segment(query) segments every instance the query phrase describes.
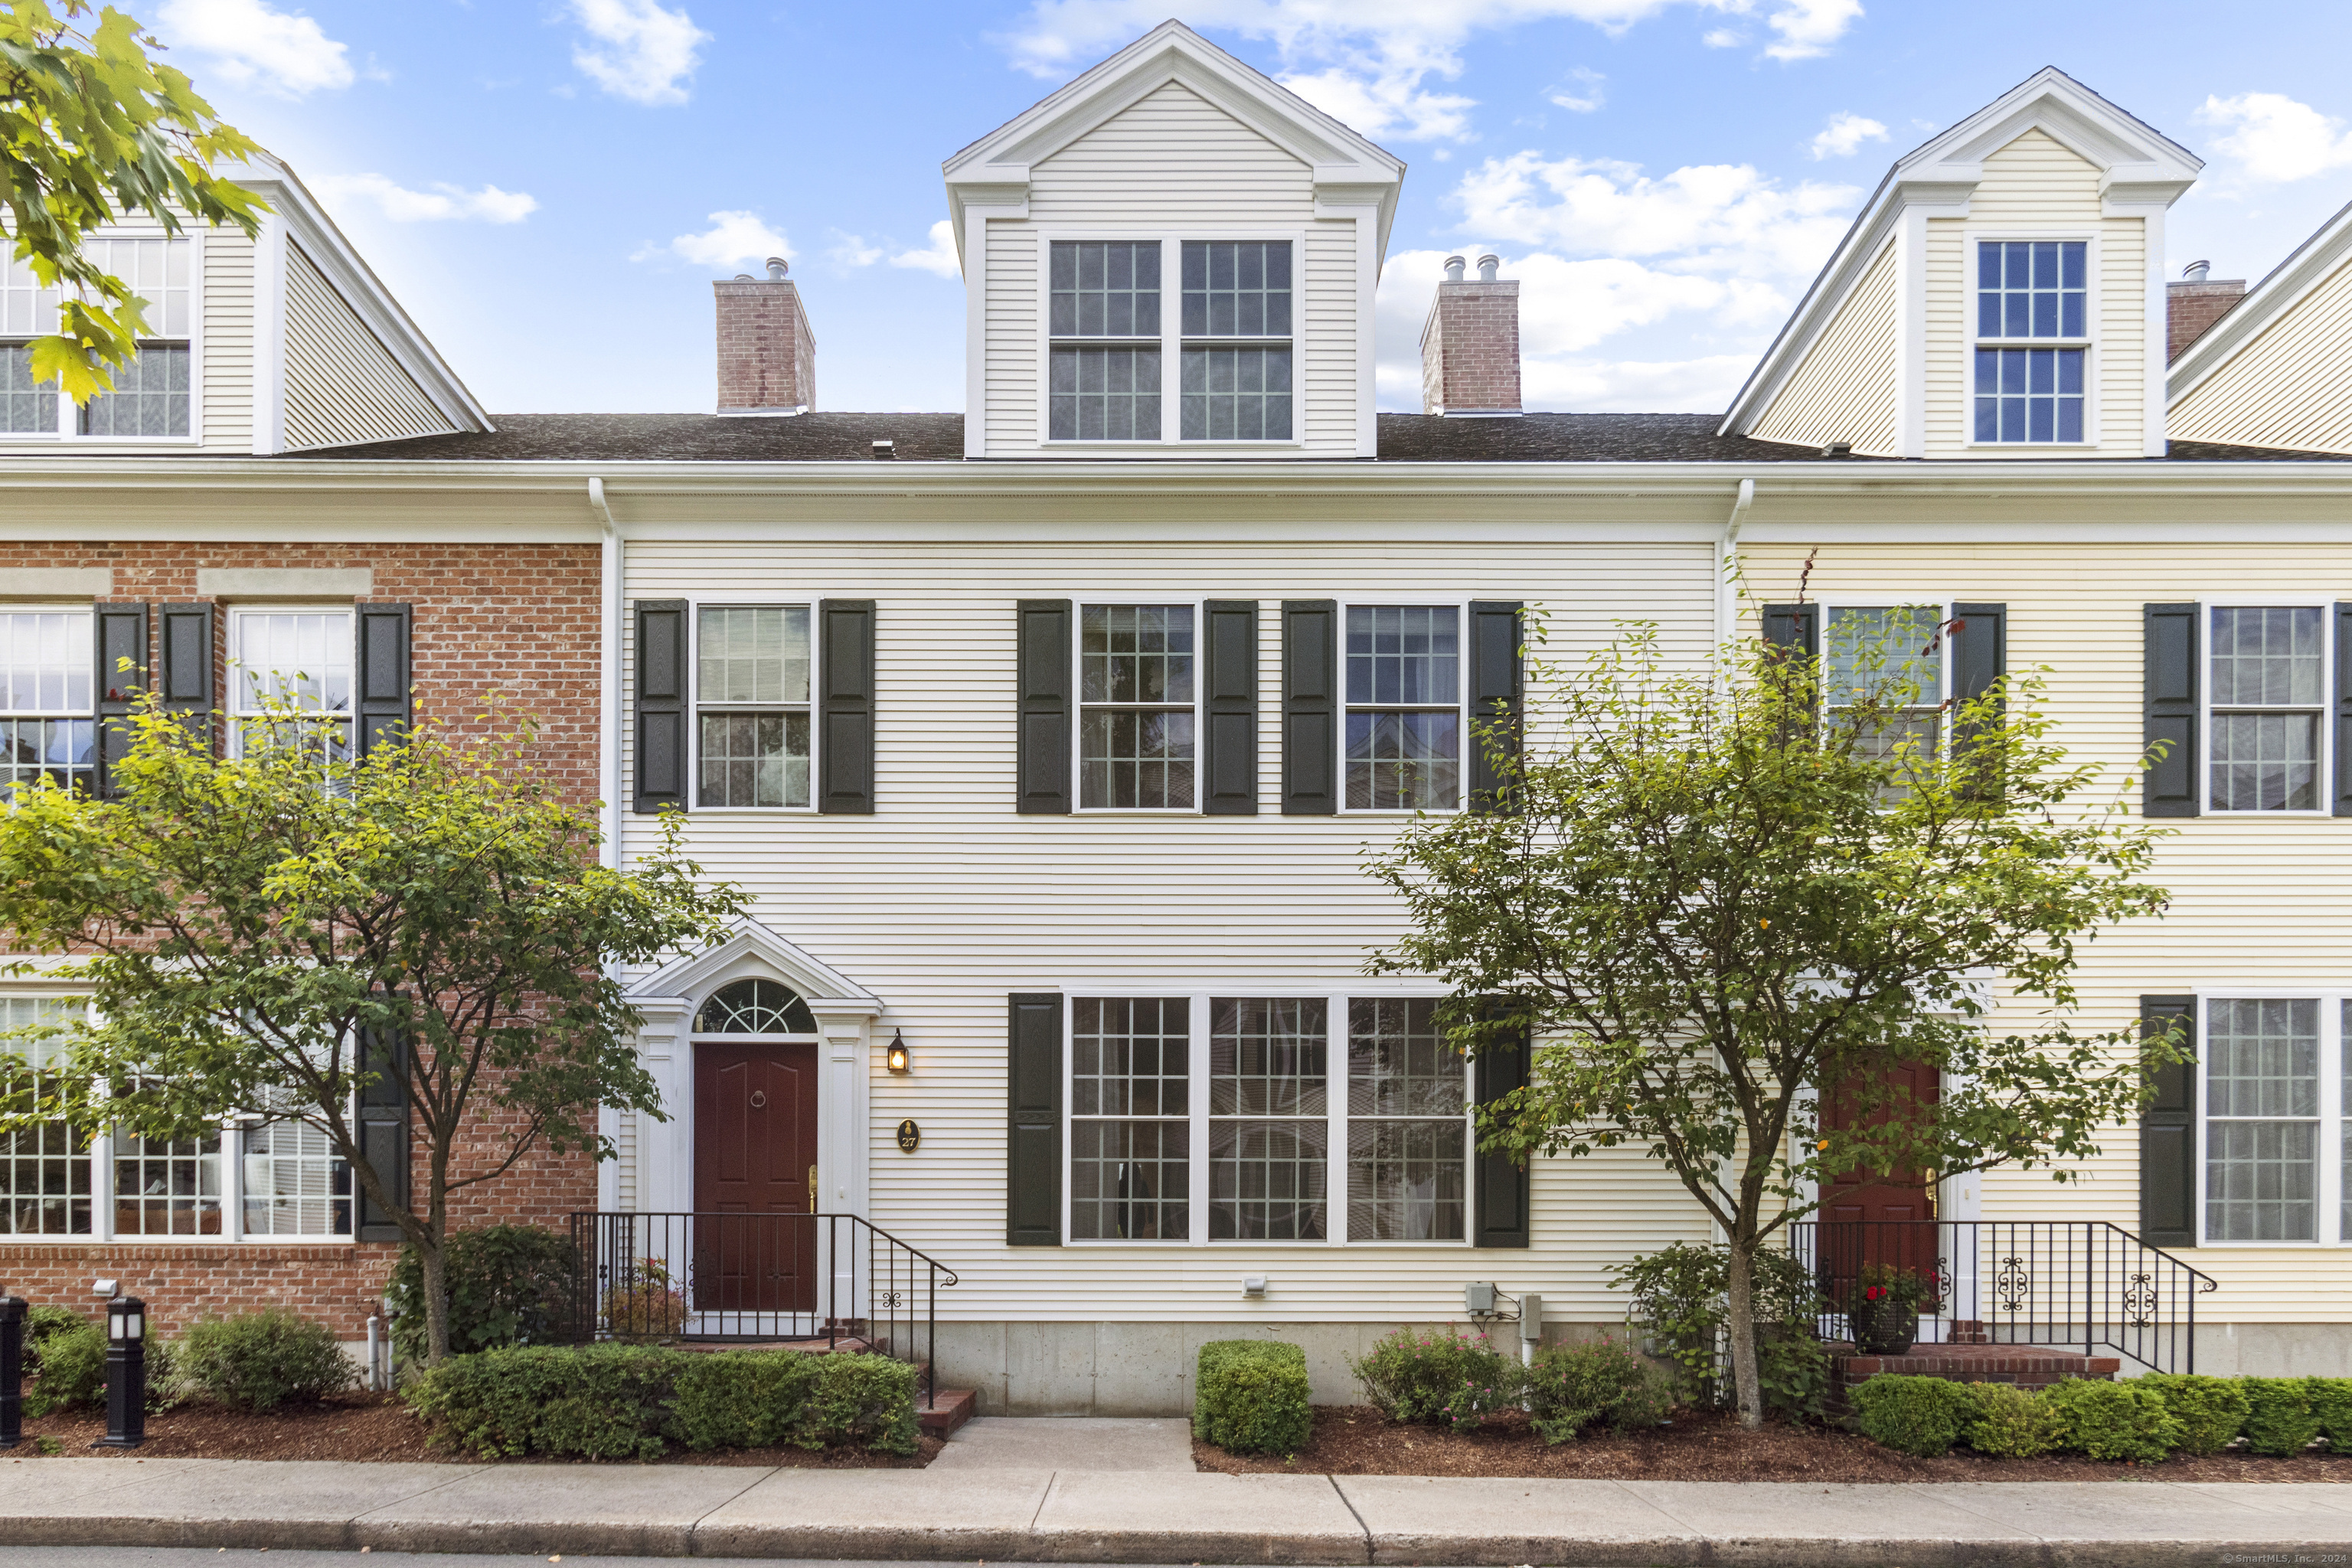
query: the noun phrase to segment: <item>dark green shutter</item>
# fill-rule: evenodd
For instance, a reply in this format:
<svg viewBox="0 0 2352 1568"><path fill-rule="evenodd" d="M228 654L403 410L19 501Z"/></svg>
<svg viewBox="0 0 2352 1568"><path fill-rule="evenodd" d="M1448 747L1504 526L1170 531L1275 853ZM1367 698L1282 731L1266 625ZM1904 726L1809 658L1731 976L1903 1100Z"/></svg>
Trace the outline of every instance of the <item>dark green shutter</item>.
<svg viewBox="0 0 2352 1568"><path fill-rule="evenodd" d="M2334 816L2352 816L2352 604L2339 602L2334 605L2336 658L2333 700L2335 721L2335 790Z"/></svg>
<svg viewBox="0 0 2352 1568"><path fill-rule="evenodd" d="M1762 637L1767 646L1794 650L1809 658L1818 657L1820 650L1820 606L1810 603L1766 604L1762 613Z"/></svg>
<svg viewBox="0 0 2352 1568"><path fill-rule="evenodd" d="M819 761L821 778L817 805L823 814L870 815L874 812L875 730L875 601L825 600L819 605L820 646Z"/></svg>
<svg viewBox="0 0 2352 1568"><path fill-rule="evenodd" d="M413 614L409 605L363 604L357 605L357 752L363 758L382 744L403 741L413 724L412 667Z"/></svg>
<svg viewBox="0 0 2352 1568"><path fill-rule="evenodd" d="M113 766L128 754L134 735L128 719L148 679L148 604L103 604L96 605L94 687L96 728L93 749L96 795L110 799L116 794L111 775Z"/></svg>
<svg viewBox="0 0 2352 1568"><path fill-rule="evenodd" d="M1338 605L1332 600L1286 600L1283 602L1283 814L1287 815L1334 815L1339 805L1338 758L1340 669L1338 656Z"/></svg>
<svg viewBox="0 0 2352 1568"><path fill-rule="evenodd" d="M2155 1096L2143 1110L2140 1124L2140 1182L2139 1232L2142 1241L2172 1248L2197 1245L2197 1143L2196 1000L2190 996L2143 995L2140 999L2142 1037L2164 1033L2178 1022L2185 1032L2181 1042L2188 1049L2188 1059L2155 1069Z"/></svg>
<svg viewBox="0 0 2352 1568"><path fill-rule="evenodd" d="M1007 1245L1018 1247L1057 1246L1062 1243L1063 998L1058 993L1011 994L1009 1003L1007 1199Z"/></svg>
<svg viewBox="0 0 2352 1568"><path fill-rule="evenodd" d="M1066 814L1071 811L1071 643L1073 607L1068 600L1023 600L1017 606L1018 812L1024 814Z"/></svg>
<svg viewBox="0 0 2352 1568"><path fill-rule="evenodd" d="M1469 706L1473 731L1465 739L1468 755L1466 805L1475 810L1492 807L1501 783L1491 750L1498 747L1507 757L1517 758L1520 751L1520 708L1522 700L1520 605L1516 602L1473 602L1470 606Z"/></svg>
<svg viewBox="0 0 2352 1568"><path fill-rule="evenodd" d="M2141 815L2145 817L2194 816L2200 814L2198 738L2198 677L2200 606L2193 603L2148 604L2144 606L2144 747L2165 743L2163 759L2149 763L2144 771Z"/></svg>
<svg viewBox="0 0 2352 1568"><path fill-rule="evenodd" d="M688 735L687 731L688 604L682 600L638 600L635 618L635 648L633 809L639 814L687 809Z"/></svg>
<svg viewBox="0 0 2352 1568"><path fill-rule="evenodd" d="M1954 604L1948 637L1952 679L1951 688L1955 705L1972 701L1993 690L2004 677L2006 667L2006 606L1997 603ZM1974 728L1955 726L1955 752L1964 756L1976 734ZM1982 780L1986 799L2000 795L1998 777Z"/></svg>
<svg viewBox="0 0 2352 1568"><path fill-rule="evenodd" d="M409 1106L405 1089L406 1042L398 1034L371 1029L362 1031L359 1068L375 1079L359 1095L359 1142L364 1158L386 1186L394 1202L404 1207L408 1202L410 1163ZM356 1240L371 1242L397 1242L405 1238L397 1222L372 1200L355 1178Z"/></svg>
<svg viewBox="0 0 2352 1568"><path fill-rule="evenodd" d="M182 727L199 739L208 752L213 747L215 704L215 606L209 603L162 605L158 617L159 684L163 709L174 714Z"/></svg>
<svg viewBox="0 0 2352 1568"><path fill-rule="evenodd" d="M1483 1247L1529 1247L1530 1173L1506 1155L1480 1152L1474 1155L1476 1205L1475 1245ZM1475 1097L1480 1105L1493 1103L1529 1081L1530 1043L1524 1031L1516 1041L1490 1041L1473 1060Z"/></svg>
<svg viewBox="0 0 2352 1568"><path fill-rule="evenodd" d="M1257 636L1258 605L1255 600L1211 600L1205 605L1204 670L1205 763L1202 808L1208 815L1256 815Z"/></svg>

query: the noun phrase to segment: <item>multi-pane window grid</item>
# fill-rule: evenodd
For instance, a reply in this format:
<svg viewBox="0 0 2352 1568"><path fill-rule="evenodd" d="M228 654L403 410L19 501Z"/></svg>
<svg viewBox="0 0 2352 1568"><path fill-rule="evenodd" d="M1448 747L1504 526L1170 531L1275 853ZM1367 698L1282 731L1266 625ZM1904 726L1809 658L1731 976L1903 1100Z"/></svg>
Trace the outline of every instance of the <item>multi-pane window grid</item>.
<svg viewBox="0 0 2352 1568"><path fill-rule="evenodd" d="M1160 247L1159 241L1056 242L1050 247L1049 438L1056 440L1158 440L1161 438Z"/></svg>
<svg viewBox="0 0 2352 1568"><path fill-rule="evenodd" d="M1467 1176L1465 1063L1435 1022L1436 1003L1429 999L1356 999L1349 1003L1347 1232L1350 1241L1460 1240L1465 1236Z"/></svg>
<svg viewBox="0 0 2352 1568"><path fill-rule="evenodd" d="M0 435L58 434L61 416L70 416L79 434L103 437L185 437L191 433L193 297L190 246L184 238L98 238L84 245L84 256L127 285L143 303L146 326L132 361L111 373L112 389L94 397L79 410L60 397L55 382L37 383L32 377L29 339L57 331L61 291L41 286L26 262L11 257L0 262Z"/></svg>
<svg viewBox="0 0 2352 1568"><path fill-rule="evenodd" d="M2079 347L1994 347L1986 345L2087 339L2087 246L2084 241L1988 241L1979 243L1974 439L1982 443L2081 443L2084 438L2086 349Z"/></svg>
<svg viewBox="0 0 2352 1568"><path fill-rule="evenodd" d="M257 742L272 745L301 744L332 763L350 760L352 742L350 715L353 705L353 626L352 614L341 611L236 611L232 617L234 670L230 683L238 747L248 752ZM289 721L296 728L292 734L266 733Z"/></svg>
<svg viewBox="0 0 2352 1568"><path fill-rule="evenodd" d="M2210 717L2210 805L2215 811L2300 811L2319 809L2322 796L2322 707L2326 700L2326 615L2319 606L2212 607L2209 681Z"/></svg>
<svg viewBox="0 0 2352 1568"><path fill-rule="evenodd" d="M0 1236L88 1236L92 1234L93 1201L89 1141L86 1132L63 1121L45 1121L0 1136ZM69 1027L87 1016L87 1004L63 997L0 997L0 1034L17 1037L0 1040L0 1052L10 1056L9 1074L36 1073L53 1066L64 1053L58 1036L17 1033Z"/></svg>
<svg viewBox="0 0 2352 1568"><path fill-rule="evenodd" d="M1913 605L1884 606L1832 606L1826 615L1822 701L1834 714L1866 702L1873 711L1867 719L1857 717L1859 750L1874 761L1903 759L1905 772L1930 770L1938 753L1942 731L1946 641L1941 605ZM1901 793L1909 781L1900 778L1890 784L1890 793Z"/></svg>
<svg viewBox="0 0 2352 1568"><path fill-rule="evenodd" d="M44 775L58 784L89 788L94 784L94 686L93 616L87 611L26 610L0 613L0 801Z"/></svg>
<svg viewBox="0 0 2352 1568"><path fill-rule="evenodd" d="M164 1141L119 1135L116 1140L114 1167L114 1228L116 1236L220 1236L223 1223L222 1137L215 1133L199 1139Z"/></svg>
<svg viewBox="0 0 2352 1568"><path fill-rule="evenodd" d="M58 431L59 393L55 382L36 383L32 375L29 339L57 331L59 296L56 288L42 288L26 260L0 253L0 433L53 435Z"/></svg>
<svg viewBox="0 0 2352 1568"><path fill-rule="evenodd" d="M352 1234L353 1182L348 1163L335 1154L325 1132L299 1121L279 1121L244 1132L241 1176L244 1232L248 1236L334 1237Z"/></svg>
<svg viewBox="0 0 2352 1568"><path fill-rule="evenodd" d="M699 766L697 804L705 807L805 807L810 804L813 722L809 708L812 678L811 611L806 605L788 606L705 606L698 613L697 634Z"/></svg>
<svg viewBox="0 0 2352 1568"><path fill-rule="evenodd" d="M1214 998L1210 1005L1209 1235L1216 1239L1327 1240L1327 1206L1329 1151L1328 1089L1328 1002L1322 998Z"/></svg>
<svg viewBox="0 0 2352 1568"><path fill-rule="evenodd" d="M1185 440L1290 440L1294 430L1292 255L1289 241L1186 241L1182 247L1181 355L1180 365L1180 437Z"/></svg>
<svg viewBox="0 0 2352 1568"><path fill-rule="evenodd" d="M1349 606L1346 616L1346 803L1350 809L1453 809L1459 802L1460 760L1464 738L1459 701L1461 678L1460 611L1455 605Z"/></svg>
<svg viewBox="0 0 2352 1568"><path fill-rule="evenodd" d="M2316 1239L2320 1117L2321 1002L2313 998L2216 999L2208 1003L2206 1053L2206 1237L2216 1241L2308 1241Z"/></svg>
<svg viewBox="0 0 2352 1568"><path fill-rule="evenodd" d="M1186 1239L1190 1235L1190 1000L1174 998L1076 999L1072 1007L1071 1149L1070 1231L1074 1239Z"/></svg>
<svg viewBox="0 0 2352 1568"><path fill-rule="evenodd" d="M1078 650L1080 699L1079 802L1082 808L1191 809L1195 802L1196 615L1188 605L1082 605Z"/></svg>

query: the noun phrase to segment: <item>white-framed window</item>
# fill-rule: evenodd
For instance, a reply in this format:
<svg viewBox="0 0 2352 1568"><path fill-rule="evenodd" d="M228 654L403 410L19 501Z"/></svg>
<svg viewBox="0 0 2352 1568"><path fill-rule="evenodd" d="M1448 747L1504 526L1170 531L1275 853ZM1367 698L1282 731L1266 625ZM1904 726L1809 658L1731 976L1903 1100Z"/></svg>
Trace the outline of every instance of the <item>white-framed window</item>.
<svg viewBox="0 0 2352 1568"><path fill-rule="evenodd" d="M810 809L814 744L811 699L814 677L813 603L697 605L694 621L696 671L696 808Z"/></svg>
<svg viewBox="0 0 2352 1568"><path fill-rule="evenodd" d="M1832 719L1873 692L1890 711L1870 723L1862 740L1865 753L1878 759L1893 758L1906 742L1919 768L1931 768L1944 747L1947 715L1943 706L1949 692L1948 603L1908 602L1847 603L1827 600L1822 606L1822 703Z"/></svg>
<svg viewBox="0 0 2352 1568"><path fill-rule="evenodd" d="M2206 635L2201 686L2207 742L2206 809L2210 812L2320 812L2327 807L2329 785L2325 707L2328 695L2333 617L2326 603L2212 604L2203 605Z"/></svg>
<svg viewBox="0 0 2352 1568"><path fill-rule="evenodd" d="M1091 602L1077 600L1077 745L1074 748L1079 810L1195 810L1198 803L1201 670L1199 634L1203 608L1198 601L1151 603Z"/></svg>
<svg viewBox="0 0 2352 1568"><path fill-rule="evenodd" d="M1296 343L1297 239L1294 235L1227 237L1045 237L1046 437L1052 443L1292 444L1297 439Z"/></svg>
<svg viewBox="0 0 2352 1568"><path fill-rule="evenodd" d="M2281 992L2205 994L2198 1055L2202 1238L2206 1243L2352 1243L2352 1076L2347 1076L2344 1039L2352 1018L2352 994L2315 988L2301 994Z"/></svg>
<svg viewBox="0 0 2352 1568"><path fill-rule="evenodd" d="M257 745L302 745L325 762L348 762L352 759L355 615L349 605L324 607L232 608L229 612L228 645L231 744L235 754L246 755ZM269 734L264 709L271 703L290 705L298 715L295 734Z"/></svg>
<svg viewBox="0 0 2352 1568"><path fill-rule="evenodd" d="M1979 238L1974 245L1977 280L1972 389L1974 442L1982 445L2076 445L2088 443L2094 296L2089 282L2096 261L2089 240L2039 238Z"/></svg>
<svg viewBox="0 0 2352 1568"><path fill-rule="evenodd" d="M1067 1226L1072 1242L1292 1242L1321 1245L1465 1244L1470 1233L1471 1121L1469 1065L1438 1027L1436 996L1210 994L1175 995L1072 994L1068 999Z"/></svg>
<svg viewBox="0 0 2352 1568"><path fill-rule="evenodd" d="M196 329L194 241L187 237L117 236L91 239L82 247L87 258L127 285L143 303L147 331L139 338L136 357L111 374L112 388L79 408L61 396L55 382L35 384L30 370L30 340L58 331L60 294L57 289L41 287L26 263L12 257L0 261L0 437L47 436L151 439L188 437L194 433Z"/></svg>
<svg viewBox="0 0 2352 1568"><path fill-rule="evenodd" d="M95 784L94 612L84 607L26 606L0 608L0 801L41 776L89 790Z"/></svg>
<svg viewBox="0 0 2352 1568"><path fill-rule="evenodd" d="M202 1137L164 1142L77 1128L58 1121L0 1138L0 1237L45 1237L96 1240L165 1237L205 1241L350 1239L353 1234L353 1185L348 1163L333 1153L324 1134L297 1121L231 1121ZM0 1036L24 1029L70 1026L88 1021L90 1004L80 995L0 995ZM36 1073L54 1067L65 1050L60 1037L0 1040L0 1050L26 1060Z"/></svg>
<svg viewBox="0 0 2352 1568"><path fill-rule="evenodd" d="M1463 708L1466 606L1458 602L1430 604L1342 604L1340 637L1345 702L1342 745L1345 773L1344 808L1351 811L1451 810L1460 806L1466 731Z"/></svg>

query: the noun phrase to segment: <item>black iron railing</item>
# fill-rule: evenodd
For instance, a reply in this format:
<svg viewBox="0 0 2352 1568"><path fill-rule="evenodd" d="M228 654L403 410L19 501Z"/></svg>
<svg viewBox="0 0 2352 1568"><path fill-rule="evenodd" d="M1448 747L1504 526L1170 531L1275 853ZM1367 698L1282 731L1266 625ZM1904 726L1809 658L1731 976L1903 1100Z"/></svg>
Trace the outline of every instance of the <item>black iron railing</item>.
<svg viewBox="0 0 2352 1568"><path fill-rule="evenodd" d="M922 1368L926 1405L936 1396L936 1292L958 1283L955 1272L857 1215L819 1214L580 1212L571 1217L580 1270L572 1296L572 1336L577 1343L602 1339L715 1342L824 1342L829 1350L851 1340Z"/></svg>
<svg viewBox="0 0 2352 1568"><path fill-rule="evenodd" d="M1852 1307L1861 1299L1864 1269L1892 1269L1925 1279L1930 1292L1920 1302L1917 1339L1930 1343L2080 1347L2087 1356L2107 1349L2157 1372L2194 1372L2196 1298L2218 1288L2212 1278L2116 1226L2102 1221L1805 1221L1787 1226L1790 1252L1809 1265L1826 1304L1823 1338L1850 1340Z"/></svg>

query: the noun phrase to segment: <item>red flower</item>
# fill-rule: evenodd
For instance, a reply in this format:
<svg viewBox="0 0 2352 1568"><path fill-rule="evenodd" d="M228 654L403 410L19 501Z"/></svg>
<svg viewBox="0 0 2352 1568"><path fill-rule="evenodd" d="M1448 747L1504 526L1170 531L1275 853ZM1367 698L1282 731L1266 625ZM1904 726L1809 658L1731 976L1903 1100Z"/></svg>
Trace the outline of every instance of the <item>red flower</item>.
<svg viewBox="0 0 2352 1568"><path fill-rule="evenodd" d="M1886 1291L1881 1287L1873 1286L1865 1288L1864 1300L1870 1301L1874 1301L1886 1295Z"/></svg>

